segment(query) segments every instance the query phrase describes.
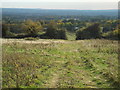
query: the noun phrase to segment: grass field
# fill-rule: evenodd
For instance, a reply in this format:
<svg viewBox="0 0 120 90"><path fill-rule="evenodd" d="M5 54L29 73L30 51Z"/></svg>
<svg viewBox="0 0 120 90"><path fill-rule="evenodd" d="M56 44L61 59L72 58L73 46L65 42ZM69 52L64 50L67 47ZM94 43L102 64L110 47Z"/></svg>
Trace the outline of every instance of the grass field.
<svg viewBox="0 0 120 90"><path fill-rule="evenodd" d="M109 40L81 40L75 41L53 40L42 40L32 41L18 40L20 41L14 40L3 40L3 58L2 62L3 64L3 82L2 84L3 88L12 88L16 87L25 88L115 88L119 86L118 73L118 43L117 41Z"/></svg>

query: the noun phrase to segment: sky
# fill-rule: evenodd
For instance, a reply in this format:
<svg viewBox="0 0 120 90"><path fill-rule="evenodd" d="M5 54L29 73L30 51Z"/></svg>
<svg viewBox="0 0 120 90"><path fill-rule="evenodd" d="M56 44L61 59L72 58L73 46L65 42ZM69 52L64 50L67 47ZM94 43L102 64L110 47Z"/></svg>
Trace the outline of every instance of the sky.
<svg viewBox="0 0 120 90"><path fill-rule="evenodd" d="M1 7L4 8L33 8L48 9L71 9L86 10L98 10L113 9L117 9L118 7L118 1L120 0L1 0L2 4L1 2Z"/></svg>

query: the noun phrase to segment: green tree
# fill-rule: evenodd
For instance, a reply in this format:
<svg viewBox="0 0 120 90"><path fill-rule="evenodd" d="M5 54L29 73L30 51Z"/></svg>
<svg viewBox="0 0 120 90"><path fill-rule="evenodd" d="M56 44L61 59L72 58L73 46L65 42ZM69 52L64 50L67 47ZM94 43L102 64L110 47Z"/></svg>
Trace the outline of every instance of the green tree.
<svg viewBox="0 0 120 90"><path fill-rule="evenodd" d="M94 39L99 38L101 37L101 32L102 32L100 28L98 23L96 23L92 25L87 27L87 28L82 29L77 31L76 34L76 40L83 39L87 39L96 38Z"/></svg>
<svg viewBox="0 0 120 90"><path fill-rule="evenodd" d="M43 29L42 25L38 22L35 22L31 20L29 20L25 21L22 25L23 30L24 29L27 34L28 35L32 37L33 36L39 35L37 34L43 30Z"/></svg>
<svg viewBox="0 0 120 90"><path fill-rule="evenodd" d="M59 29L58 32L58 36L57 37L58 39L62 39L67 40L66 31L65 29Z"/></svg>
<svg viewBox="0 0 120 90"><path fill-rule="evenodd" d="M13 35L14 34L10 32L10 25L6 24L2 24L2 37L12 37Z"/></svg>
<svg viewBox="0 0 120 90"><path fill-rule="evenodd" d="M50 21L50 22L47 27L46 32L46 34L45 34L48 38L53 39L55 39L57 36L57 23L56 25L55 21Z"/></svg>
<svg viewBox="0 0 120 90"><path fill-rule="evenodd" d="M47 28L46 31L45 36L50 39L67 39L66 34L66 30L59 28L58 27L57 23L54 21L50 21L50 23L49 23Z"/></svg>
<svg viewBox="0 0 120 90"><path fill-rule="evenodd" d="M120 29L116 29L116 30L111 31L104 33L103 32L103 37L107 39L119 40L120 38Z"/></svg>

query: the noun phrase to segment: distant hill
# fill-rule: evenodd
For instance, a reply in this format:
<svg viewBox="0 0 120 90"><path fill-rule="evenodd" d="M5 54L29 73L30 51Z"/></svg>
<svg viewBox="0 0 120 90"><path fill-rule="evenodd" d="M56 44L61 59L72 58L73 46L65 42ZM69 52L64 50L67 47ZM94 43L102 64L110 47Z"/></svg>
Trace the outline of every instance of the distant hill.
<svg viewBox="0 0 120 90"><path fill-rule="evenodd" d="M101 15L106 16L117 16L118 14L118 10L67 10L53 9L33 9L19 8L2 8L2 14L5 15L25 15L29 16L33 15L38 16L44 16L48 15L46 16L53 15L62 15L60 16L72 15L79 16L77 15L83 16L81 15L92 16L97 16Z"/></svg>

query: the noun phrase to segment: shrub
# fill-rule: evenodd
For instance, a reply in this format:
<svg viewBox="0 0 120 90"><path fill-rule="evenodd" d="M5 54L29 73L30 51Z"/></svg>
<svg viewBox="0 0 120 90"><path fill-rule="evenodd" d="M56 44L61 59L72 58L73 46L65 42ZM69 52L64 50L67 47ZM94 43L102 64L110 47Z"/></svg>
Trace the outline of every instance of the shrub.
<svg viewBox="0 0 120 90"><path fill-rule="evenodd" d="M119 40L120 36L119 30L118 29L116 30L110 31L106 33L103 34L103 37L108 39Z"/></svg>

